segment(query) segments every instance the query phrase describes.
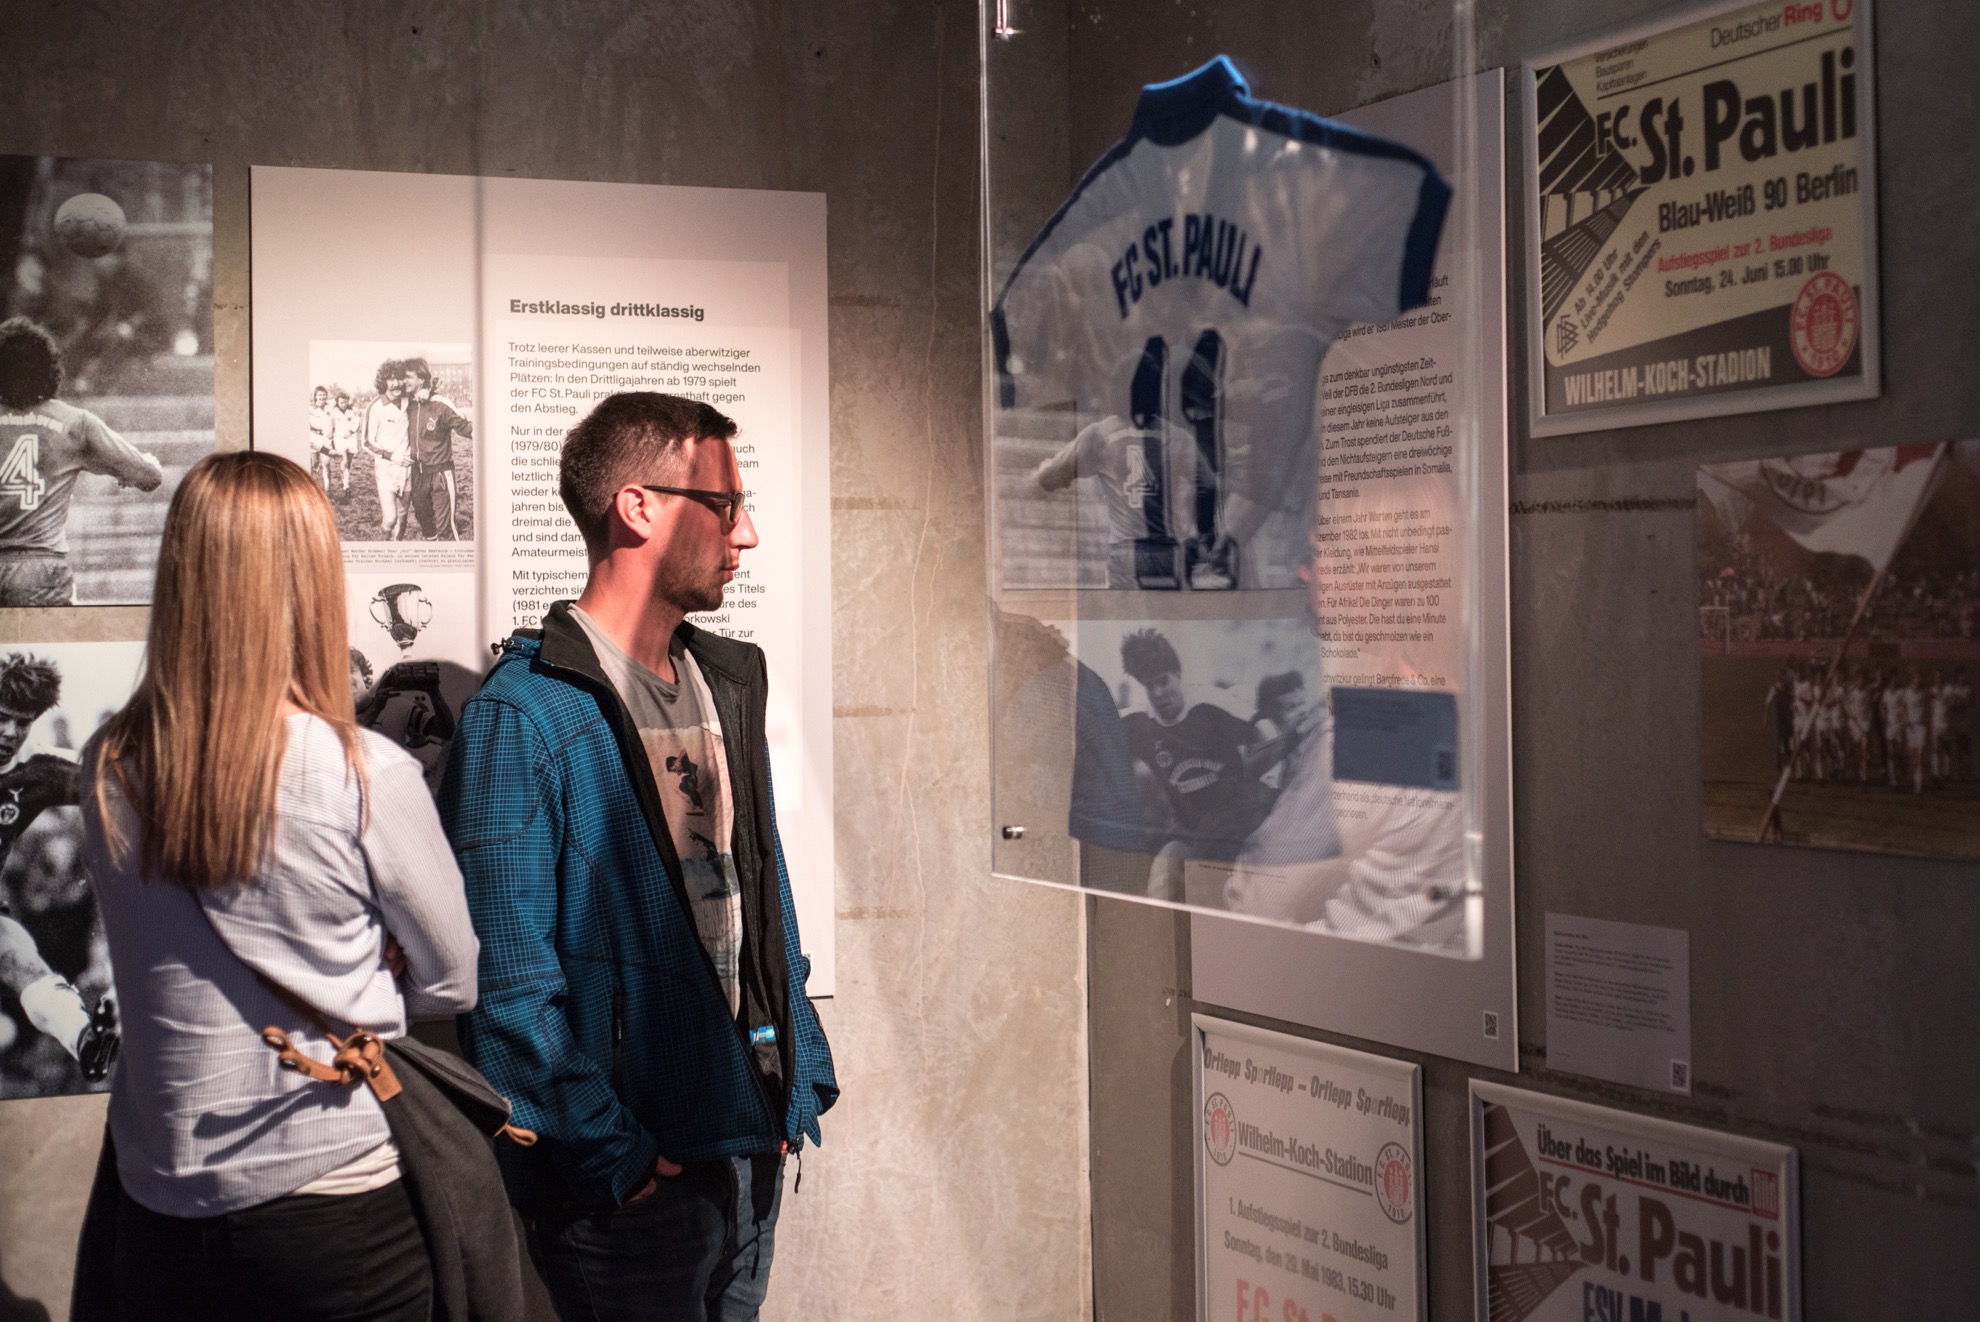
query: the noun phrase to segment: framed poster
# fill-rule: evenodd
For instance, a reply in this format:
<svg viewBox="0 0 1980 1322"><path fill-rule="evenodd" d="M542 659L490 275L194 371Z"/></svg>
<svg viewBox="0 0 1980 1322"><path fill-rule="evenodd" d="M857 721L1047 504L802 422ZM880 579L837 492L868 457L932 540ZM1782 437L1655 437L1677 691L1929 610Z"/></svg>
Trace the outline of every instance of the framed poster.
<svg viewBox="0 0 1980 1322"><path fill-rule="evenodd" d="M1404 1322L1426 1318L1425 1235L1421 1212L1421 1070L1413 1064L1200 1015L1192 1015L1195 1090L1198 1322Z"/></svg>
<svg viewBox="0 0 1980 1322"><path fill-rule="evenodd" d="M1800 1312L1797 1153L1792 1148L1475 1080L1470 1089L1476 1315L1485 1322L1583 1322L1587 1319L1686 1319L1692 1322L1799 1322Z"/></svg>
<svg viewBox="0 0 1980 1322"><path fill-rule="evenodd" d="M1289 865L1266 854L1267 832L1221 877L1204 864L1184 879L1223 899L1228 918L1199 913L1192 919L1192 987L1198 1001L1517 1071L1505 474L1504 75L1490 70L1458 89L1473 100L1479 156L1475 170L1454 149L1454 86L1442 84L1354 110L1339 120L1418 149L1450 174L1458 214L1476 217L1476 277L1449 241L1432 270L1440 305L1382 326L1353 328L1323 359L1322 488L1310 616L1272 636L1254 626L1223 653L1252 667L1229 664L1206 679L1248 695L1256 672L1310 674L1303 690L1325 696L1341 854L1314 866ZM1476 444L1427 462L1414 452L1451 444L1421 436L1430 412L1461 396L1445 376L1451 363L1473 364ZM1404 742L1388 730L1417 728L1427 752L1455 747L1470 793L1453 793L1379 765ZM1476 336L1452 315L1468 282L1477 285ZM1432 901L1462 893L1462 922ZM1469 496L1451 461L1473 464ZM1302 632L1312 660L1291 647ZM1280 801L1311 814L1289 791Z"/></svg>
<svg viewBox="0 0 1980 1322"><path fill-rule="evenodd" d="M1806 3L1721 3L1634 25L1530 58L1524 64L1529 361L1533 434L1554 435L1874 397L1880 389L1877 278L1875 118L1871 0L1810 0Z"/></svg>
<svg viewBox="0 0 1980 1322"><path fill-rule="evenodd" d="M1697 472L1702 825L1707 838L1967 860L1980 859L1980 783L1973 758L1972 675L1980 663L1980 441L1965 439L1703 465Z"/></svg>
<svg viewBox="0 0 1980 1322"><path fill-rule="evenodd" d="M557 493L562 438L600 399L619 391L662 391L703 401L737 421L735 450L761 543L747 554L719 609L690 617L698 626L762 646L770 669L767 723L782 838L793 859L793 892L815 995L831 995L835 978L825 203L821 194L255 166L252 176L254 443L311 467L337 509L346 563L352 682L361 721L400 742L438 778L458 714L490 661L492 642L539 622L553 601L576 598L588 575L584 546Z"/></svg>

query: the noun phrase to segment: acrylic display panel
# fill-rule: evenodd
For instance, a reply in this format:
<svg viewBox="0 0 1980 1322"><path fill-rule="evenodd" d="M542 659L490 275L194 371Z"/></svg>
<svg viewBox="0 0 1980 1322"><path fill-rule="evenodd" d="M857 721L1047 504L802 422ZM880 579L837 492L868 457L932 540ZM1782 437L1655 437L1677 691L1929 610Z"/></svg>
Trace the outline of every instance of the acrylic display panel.
<svg viewBox="0 0 1980 1322"><path fill-rule="evenodd" d="M986 430L994 633L992 846L997 874L1470 960L1485 953L1488 878L1506 823L1504 664L1480 666L1481 633L1502 662L1504 645L1503 310L1499 157L1481 167L1476 79L1417 94L1414 142L1322 117L1325 73L1279 51L1136 51L1124 85L1095 91L1055 16L985 9ZM1480 250L1480 224L1491 228L1490 261L1454 259Z"/></svg>

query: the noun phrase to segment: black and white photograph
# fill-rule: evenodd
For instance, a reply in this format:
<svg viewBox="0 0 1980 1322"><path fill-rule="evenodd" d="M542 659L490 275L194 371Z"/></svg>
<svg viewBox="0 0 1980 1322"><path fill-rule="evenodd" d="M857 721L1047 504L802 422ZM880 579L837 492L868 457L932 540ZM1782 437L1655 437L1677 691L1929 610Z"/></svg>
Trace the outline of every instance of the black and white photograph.
<svg viewBox="0 0 1980 1322"><path fill-rule="evenodd" d="M383 573L351 571L346 575L352 693L359 723L391 738L423 765L429 787L437 793L446 755L463 704L473 693L479 681L471 574L422 572Z"/></svg>
<svg viewBox="0 0 1980 1322"><path fill-rule="evenodd" d="M312 340L310 345L309 398L297 401L298 438L307 437L307 459L297 444L271 446L308 465L337 509L340 535L346 543L409 542L471 544L474 536L474 373L471 349L467 344Z"/></svg>
<svg viewBox="0 0 1980 1322"><path fill-rule="evenodd" d="M1973 684L1980 658L1980 441L1833 452L1708 466L1699 470L1698 542L1702 800L1705 834L1715 839L1968 859L1980 858L1980 779L1973 752Z"/></svg>
<svg viewBox="0 0 1980 1322"><path fill-rule="evenodd" d="M184 471L215 447L211 166L162 162L0 155L0 270L7 282L0 331L0 607L149 603L165 510Z"/></svg>
<svg viewBox="0 0 1980 1322"><path fill-rule="evenodd" d="M132 642L0 645L0 1098L35 1097L104 1091L119 1042L108 949L83 852L77 757L86 740L131 696L142 662L143 644Z"/></svg>

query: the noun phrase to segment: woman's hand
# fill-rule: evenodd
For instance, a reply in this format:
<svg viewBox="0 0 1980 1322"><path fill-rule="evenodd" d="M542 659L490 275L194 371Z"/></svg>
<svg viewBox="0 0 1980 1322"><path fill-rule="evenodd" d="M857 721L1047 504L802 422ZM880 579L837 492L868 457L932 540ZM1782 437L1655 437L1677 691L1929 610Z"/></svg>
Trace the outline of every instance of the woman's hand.
<svg viewBox="0 0 1980 1322"><path fill-rule="evenodd" d="M387 933L384 950L384 962L395 978L403 976L407 968L407 960L404 950L393 936Z"/></svg>

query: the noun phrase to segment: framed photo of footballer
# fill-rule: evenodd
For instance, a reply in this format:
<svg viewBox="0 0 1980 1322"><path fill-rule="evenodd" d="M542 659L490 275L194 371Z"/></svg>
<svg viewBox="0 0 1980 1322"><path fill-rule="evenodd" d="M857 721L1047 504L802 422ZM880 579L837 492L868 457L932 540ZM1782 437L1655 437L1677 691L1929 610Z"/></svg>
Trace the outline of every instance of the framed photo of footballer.
<svg viewBox="0 0 1980 1322"><path fill-rule="evenodd" d="M1730 0L1614 30L1525 60L1523 81L1531 427L1546 436L1874 397L1880 392L1876 150L1872 0L1823 0L1794 4Z"/></svg>
<svg viewBox="0 0 1980 1322"><path fill-rule="evenodd" d="M185 470L214 448L213 258L211 166L165 162L0 155L0 608L149 603L166 508Z"/></svg>
<svg viewBox="0 0 1980 1322"><path fill-rule="evenodd" d="M104 1091L119 1042L108 949L82 847L77 754L97 728L129 699L142 666L143 644L136 642L0 644L0 1099Z"/></svg>
<svg viewBox="0 0 1980 1322"><path fill-rule="evenodd" d="M1969 860L1980 859L1980 774L1973 748L1973 681L1980 668L1980 441L1968 440L1760 459L1700 467L1697 524L1703 829L1709 838Z"/></svg>

